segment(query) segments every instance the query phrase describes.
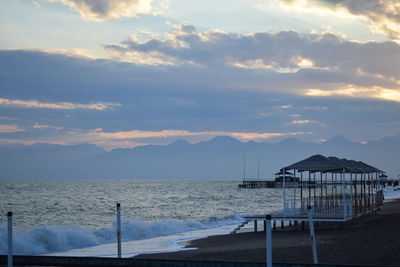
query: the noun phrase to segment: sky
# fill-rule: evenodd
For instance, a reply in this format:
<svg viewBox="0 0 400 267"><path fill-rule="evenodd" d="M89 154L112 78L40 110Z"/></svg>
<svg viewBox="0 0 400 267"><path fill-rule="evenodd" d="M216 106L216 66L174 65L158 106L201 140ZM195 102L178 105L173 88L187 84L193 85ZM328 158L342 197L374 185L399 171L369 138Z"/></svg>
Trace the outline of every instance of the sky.
<svg viewBox="0 0 400 267"><path fill-rule="evenodd" d="M95 144L107 150L151 144L168 144L180 138L195 143L220 135L232 136L242 141L276 142L283 139L294 138L309 142L321 142L339 134L357 142L363 142L400 134L400 2L393 0L205 0L0 0L0 145L47 143L67 145L86 143Z"/></svg>

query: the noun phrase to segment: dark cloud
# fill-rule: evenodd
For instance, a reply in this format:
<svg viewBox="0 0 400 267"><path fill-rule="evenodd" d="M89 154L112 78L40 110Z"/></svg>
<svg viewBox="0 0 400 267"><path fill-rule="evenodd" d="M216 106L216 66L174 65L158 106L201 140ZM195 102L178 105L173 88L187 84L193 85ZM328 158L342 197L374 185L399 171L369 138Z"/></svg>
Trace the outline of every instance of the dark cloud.
<svg viewBox="0 0 400 267"><path fill-rule="evenodd" d="M364 17L371 22L374 27L392 39L400 39L400 6L399 1L395 0L308 0L308 3L312 5L317 5L336 10L340 9L344 9L351 14ZM295 4L301 1L297 0L278 0L281 2L288 4Z"/></svg>
<svg viewBox="0 0 400 267"><path fill-rule="evenodd" d="M270 132L313 132L314 135L296 136L308 140L327 137L340 133L356 140L360 138L373 139L389 132L396 134L400 126L397 117L400 111L398 103L372 99L356 98L305 96L295 92L314 86L319 88L332 87L339 82L348 81L361 83L362 79L356 74L320 69L303 69L293 73L281 73L271 70L244 69L220 64L207 67L200 67L195 65L153 66L117 62L110 60L96 60L35 51L4 51L0 52L0 99L36 100L40 103L117 103L121 105L106 110L76 109L72 110L24 109L20 107L0 106L0 116L13 117L17 119L11 123L26 131L2 134L1 138L38 139L58 141L71 132L79 134L98 128L108 132L138 130L158 131L168 129L199 131ZM294 120L315 122L316 123L290 124ZM382 79L371 79L368 83L379 83ZM46 125L49 127L39 129L33 125ZM288 105L292 107L285 109L276 107Z"/></svg>
<svg viewBox="0 0 400 267"><path fill-rule="evenodd" d="M118 55L120 59L128 59L131 53L139 53L144 57L152 57L157 56L161 59L168 58L176 64L192 64L209 68L229 69L231 72L233 67L238 67L263 70L265 75L274 76L274 73L287 72L295 72L301 69L308 69L324 78L328 72L331 76L331 79L338 78L336 82L352 83L365 86L398 87L398 82L391 79L400 80L400 74L397 70L400 66L400 46L394 42L385 42L381 43L371 42L362 43L354 41L350 41L332 33L316 34L302 34L292 31L284 31L273 33L235 34L212 30L202 33L195 32L192 26L189 30L181 30L189 25L179 25L177 29L169 34L169 38L165 39L152 38L142 42L134 37L119 45L110 45L105 47L110 51ZM272 73L266 73L267 69ZM298 73L298 77L304 73Z"/></svg>

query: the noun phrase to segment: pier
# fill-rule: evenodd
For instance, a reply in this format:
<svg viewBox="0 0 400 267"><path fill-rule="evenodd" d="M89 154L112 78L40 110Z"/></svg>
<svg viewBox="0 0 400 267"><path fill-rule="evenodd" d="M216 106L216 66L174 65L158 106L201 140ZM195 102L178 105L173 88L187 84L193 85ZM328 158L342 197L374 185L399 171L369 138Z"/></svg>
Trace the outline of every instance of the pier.
<svg viewBox="0 0 400 267"><path fill-rule="evenodd" d="M299 183L299 179L298 177L294 177L293 173L286 171L283 174L282 170L274 175L276 176L274 180L263 180L258 178L256 179L243 179L242 183L237 186L240 188L282 188L284 185L289 188L293 186L297 186Z"/></svg>
<svg viewBox="0 0 400 267"><path fill-rule="evenodd" d="M252 180L244 180L237 186L240 188L283 188L283 182L279 182L270 180ZM333 185L333 183L329 182L322 184L320 182L308 181L302 181L300 182L286 182L285 185L286 188L301 187L320 187L329 184ZM387 180L389 181L352 181L353 186L358 185L375 185L392 186L394 187L399 185L399 181ZM350 181L345 183L350 184Z"/></svg>
<svg viewBox="0 0 400 267"><path fill-rule="evenodd" d="M241 184L238 185L239 188L275 188L280 186L275 181L267 180L243 180Z"/></svg>

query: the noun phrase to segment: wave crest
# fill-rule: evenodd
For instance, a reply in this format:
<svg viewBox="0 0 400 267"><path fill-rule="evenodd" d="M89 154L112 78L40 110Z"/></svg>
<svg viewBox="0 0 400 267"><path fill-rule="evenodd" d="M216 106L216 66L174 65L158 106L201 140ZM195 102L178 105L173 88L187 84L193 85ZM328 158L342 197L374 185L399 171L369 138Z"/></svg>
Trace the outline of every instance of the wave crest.
<svg viewBox="0 0 400 267"><path fill-rule="evenodd" d="M43 254L78 248L80 248L102 244L116 242L116 222L114 222L112 227L95 230L88 229L75 225L63 226L55 225L35 227L24 231L15 231L13 238L14 244L14 253L18 255L28 255ZM243 220L243 217L239 215L220 217L213 217L199 221L185 221L173 219L167 219L154 222L145 222L140 220L128 219L122 219L121 223L122 241L128 241L137 240L199 230L215 228L219 226L226 225L235 224ZM0 254L7 254L7 225L3 224L0 228Z"/></svg>

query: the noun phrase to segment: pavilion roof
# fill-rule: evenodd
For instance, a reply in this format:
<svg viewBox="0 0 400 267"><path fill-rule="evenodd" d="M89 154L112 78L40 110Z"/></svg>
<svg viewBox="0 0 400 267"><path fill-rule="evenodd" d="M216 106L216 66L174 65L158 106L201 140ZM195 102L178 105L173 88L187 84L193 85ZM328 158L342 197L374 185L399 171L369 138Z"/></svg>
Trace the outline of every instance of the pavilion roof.
<svg viewBox="0 0 400 267"><path fill-rule="evenodd" d="M382 172L382 170L378 169L373 166L372 166L361 161L358 161L359 164L370 170L372 171L370 172Z"/></svg>
<svg viewBox="0 0 400 267"><path fill-rule="evenodd" d="M285 171L284 173L282 168L280 171L274 174L275 175L284 175L282 174L289 175L293 175L293 173L285 170Z"/></svg>
<svg viewBox="0 0 400 267"><path fill-rule="evenodd" d="M288 166L284 167L285 171L288 170L306 171L315 172L336 172L357 173L367 173L382 172L382 171L372 166L360 161L356 161L352 160L342 159L335 157L326 157L320 154L316 154L308 158Z"/></svg>
<svg viewBox="0 0 400 267"><path fill-rule="evenodd" d="M344 168L335 162L322 155L318 154L317 154L308 158L288 166L284 167L285 170L289 170L308 171L338 171Z"/></svg>

